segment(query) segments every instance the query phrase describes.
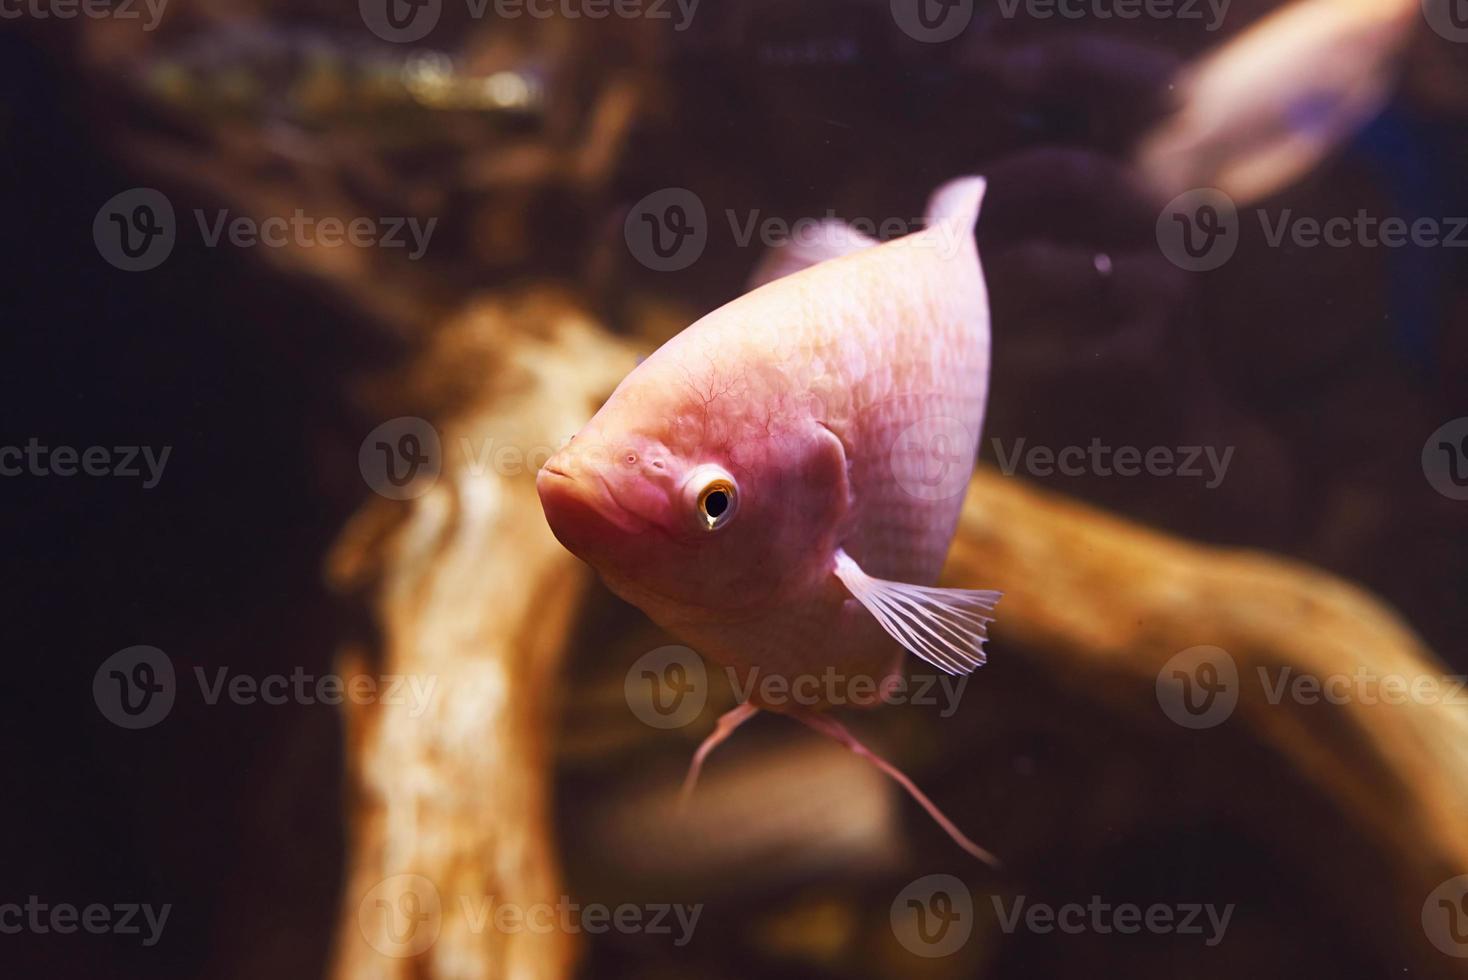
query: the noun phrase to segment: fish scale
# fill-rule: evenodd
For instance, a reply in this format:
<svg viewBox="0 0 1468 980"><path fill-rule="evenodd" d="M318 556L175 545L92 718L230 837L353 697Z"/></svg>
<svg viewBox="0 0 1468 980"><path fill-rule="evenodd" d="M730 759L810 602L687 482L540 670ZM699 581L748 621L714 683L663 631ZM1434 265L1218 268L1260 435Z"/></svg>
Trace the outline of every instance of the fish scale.
<svg viewBox="0 0 1468 980"><path fill-rule="evenodd" d="M806 288L845 297L832 315L800 328L817 331L838 351L843 373L832 381L854 393L849 410L824 420L847 446L855 514L846 550L870 575L923 585L936 580L951 540L968 479L957 480L954 470L970 473L978 444L987 389L989 346L987 298L971 238L951 256L922 242L938 237L925 232L911 239L884 244L808 270ZM869 302L870 294L910 290L929 300L905 308ZM913 443L911 453L898 443L904 436ZM958 459L934 458L950 450Z"/></svg>

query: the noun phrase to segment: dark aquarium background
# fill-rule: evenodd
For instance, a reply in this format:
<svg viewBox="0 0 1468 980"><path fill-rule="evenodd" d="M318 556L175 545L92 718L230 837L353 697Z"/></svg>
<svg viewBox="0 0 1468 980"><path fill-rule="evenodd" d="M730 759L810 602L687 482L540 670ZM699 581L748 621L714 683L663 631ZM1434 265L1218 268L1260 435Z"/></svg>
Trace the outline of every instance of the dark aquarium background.
<svg viewBox="0 0 1468 980"><path fill-rule="evenodd" d="M0 0L0 484L7 644L0 833L0 974L17 978L605 978L1454 977L1468 974L1468 4L1461 0L802 0L311 0ZM984 668L959 686L912 659L904 703L841 714L1004 864L975 863L868 764L786 718L763 714L713 756L688 814L673 805L688 757L735 695L722 670L658 653L676 642L612 595L550 537L534 491L534 469L587 419L638 358L742 289L763 250L834 216L889 238L916 230L932 189L967 172L990 179L977 237L992 303L993 362L987 423L945 582L1005 590Z"/></svg>

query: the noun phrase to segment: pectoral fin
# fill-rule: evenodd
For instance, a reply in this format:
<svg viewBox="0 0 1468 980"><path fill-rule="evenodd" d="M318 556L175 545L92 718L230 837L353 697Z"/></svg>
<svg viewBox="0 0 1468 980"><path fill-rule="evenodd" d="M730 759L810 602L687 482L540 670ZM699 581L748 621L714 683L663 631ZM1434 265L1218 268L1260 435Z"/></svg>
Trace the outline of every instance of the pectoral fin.
<svg viewBox="0 0 1468 980"><path fill-rule="evenodd" d="M903 647L930 664L950 674L968 674L986 661L983 647L992 613L1002 592L937 588L883 580L869 576L843 550L837 550L835 574L851 593Z"/></svg>

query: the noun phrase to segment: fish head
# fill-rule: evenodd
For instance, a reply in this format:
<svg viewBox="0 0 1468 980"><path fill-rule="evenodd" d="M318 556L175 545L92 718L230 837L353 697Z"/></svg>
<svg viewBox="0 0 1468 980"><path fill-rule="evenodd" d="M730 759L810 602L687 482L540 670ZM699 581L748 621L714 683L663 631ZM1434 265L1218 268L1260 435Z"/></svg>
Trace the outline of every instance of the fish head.
<svg viewBox="0 0 1468 980"><path fill-rule="evenodd" d="M791 578L832 559L835 530L846 502L845 462L835 438L799 411L788 411L779 398L667 376L648 361L633 372L602 409L538 474L537 487L551 531L566 548L593 567L614 591L651 613L651 604L716 615L759 605L789 586Z"/></svg>

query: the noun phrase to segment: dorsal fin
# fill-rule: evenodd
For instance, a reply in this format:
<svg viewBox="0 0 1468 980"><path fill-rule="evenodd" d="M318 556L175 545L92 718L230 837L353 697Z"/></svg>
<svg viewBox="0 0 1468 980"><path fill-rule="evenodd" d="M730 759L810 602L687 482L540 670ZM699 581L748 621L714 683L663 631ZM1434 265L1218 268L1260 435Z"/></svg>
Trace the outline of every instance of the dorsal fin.
<svg viewBox="0 0 1468 980"><path fill-rule="evenodd" d="M766 252L750 276L749 285L751 289L799 271L810 266L878 244L875 240L837 219L826 219L816 223L812 230L802 233L799 240L788 240L772 247Z"/></svg>
<svg viewBox="0 0 1468 980"><path fill-rule="evenodd" d="M939 187L929 199L926 216L929 227L944 222L955 223L970 233L976 226L988 183L984 177L968 176L952 180Z"/></svg>
<svg viewBox="0 0 1468 980"><path fill-rule="evenodd" d="M799 240L790 240L772 247L764 255L750 276L748 288L752 289L819 263L877 245L878 241L837 219L823 219L801 234ZM970 235L977 222L987 183L983 177L970 176L955 179L941 186L929 199L925 220L930 228L941 223L953 223Z"/></svg>

